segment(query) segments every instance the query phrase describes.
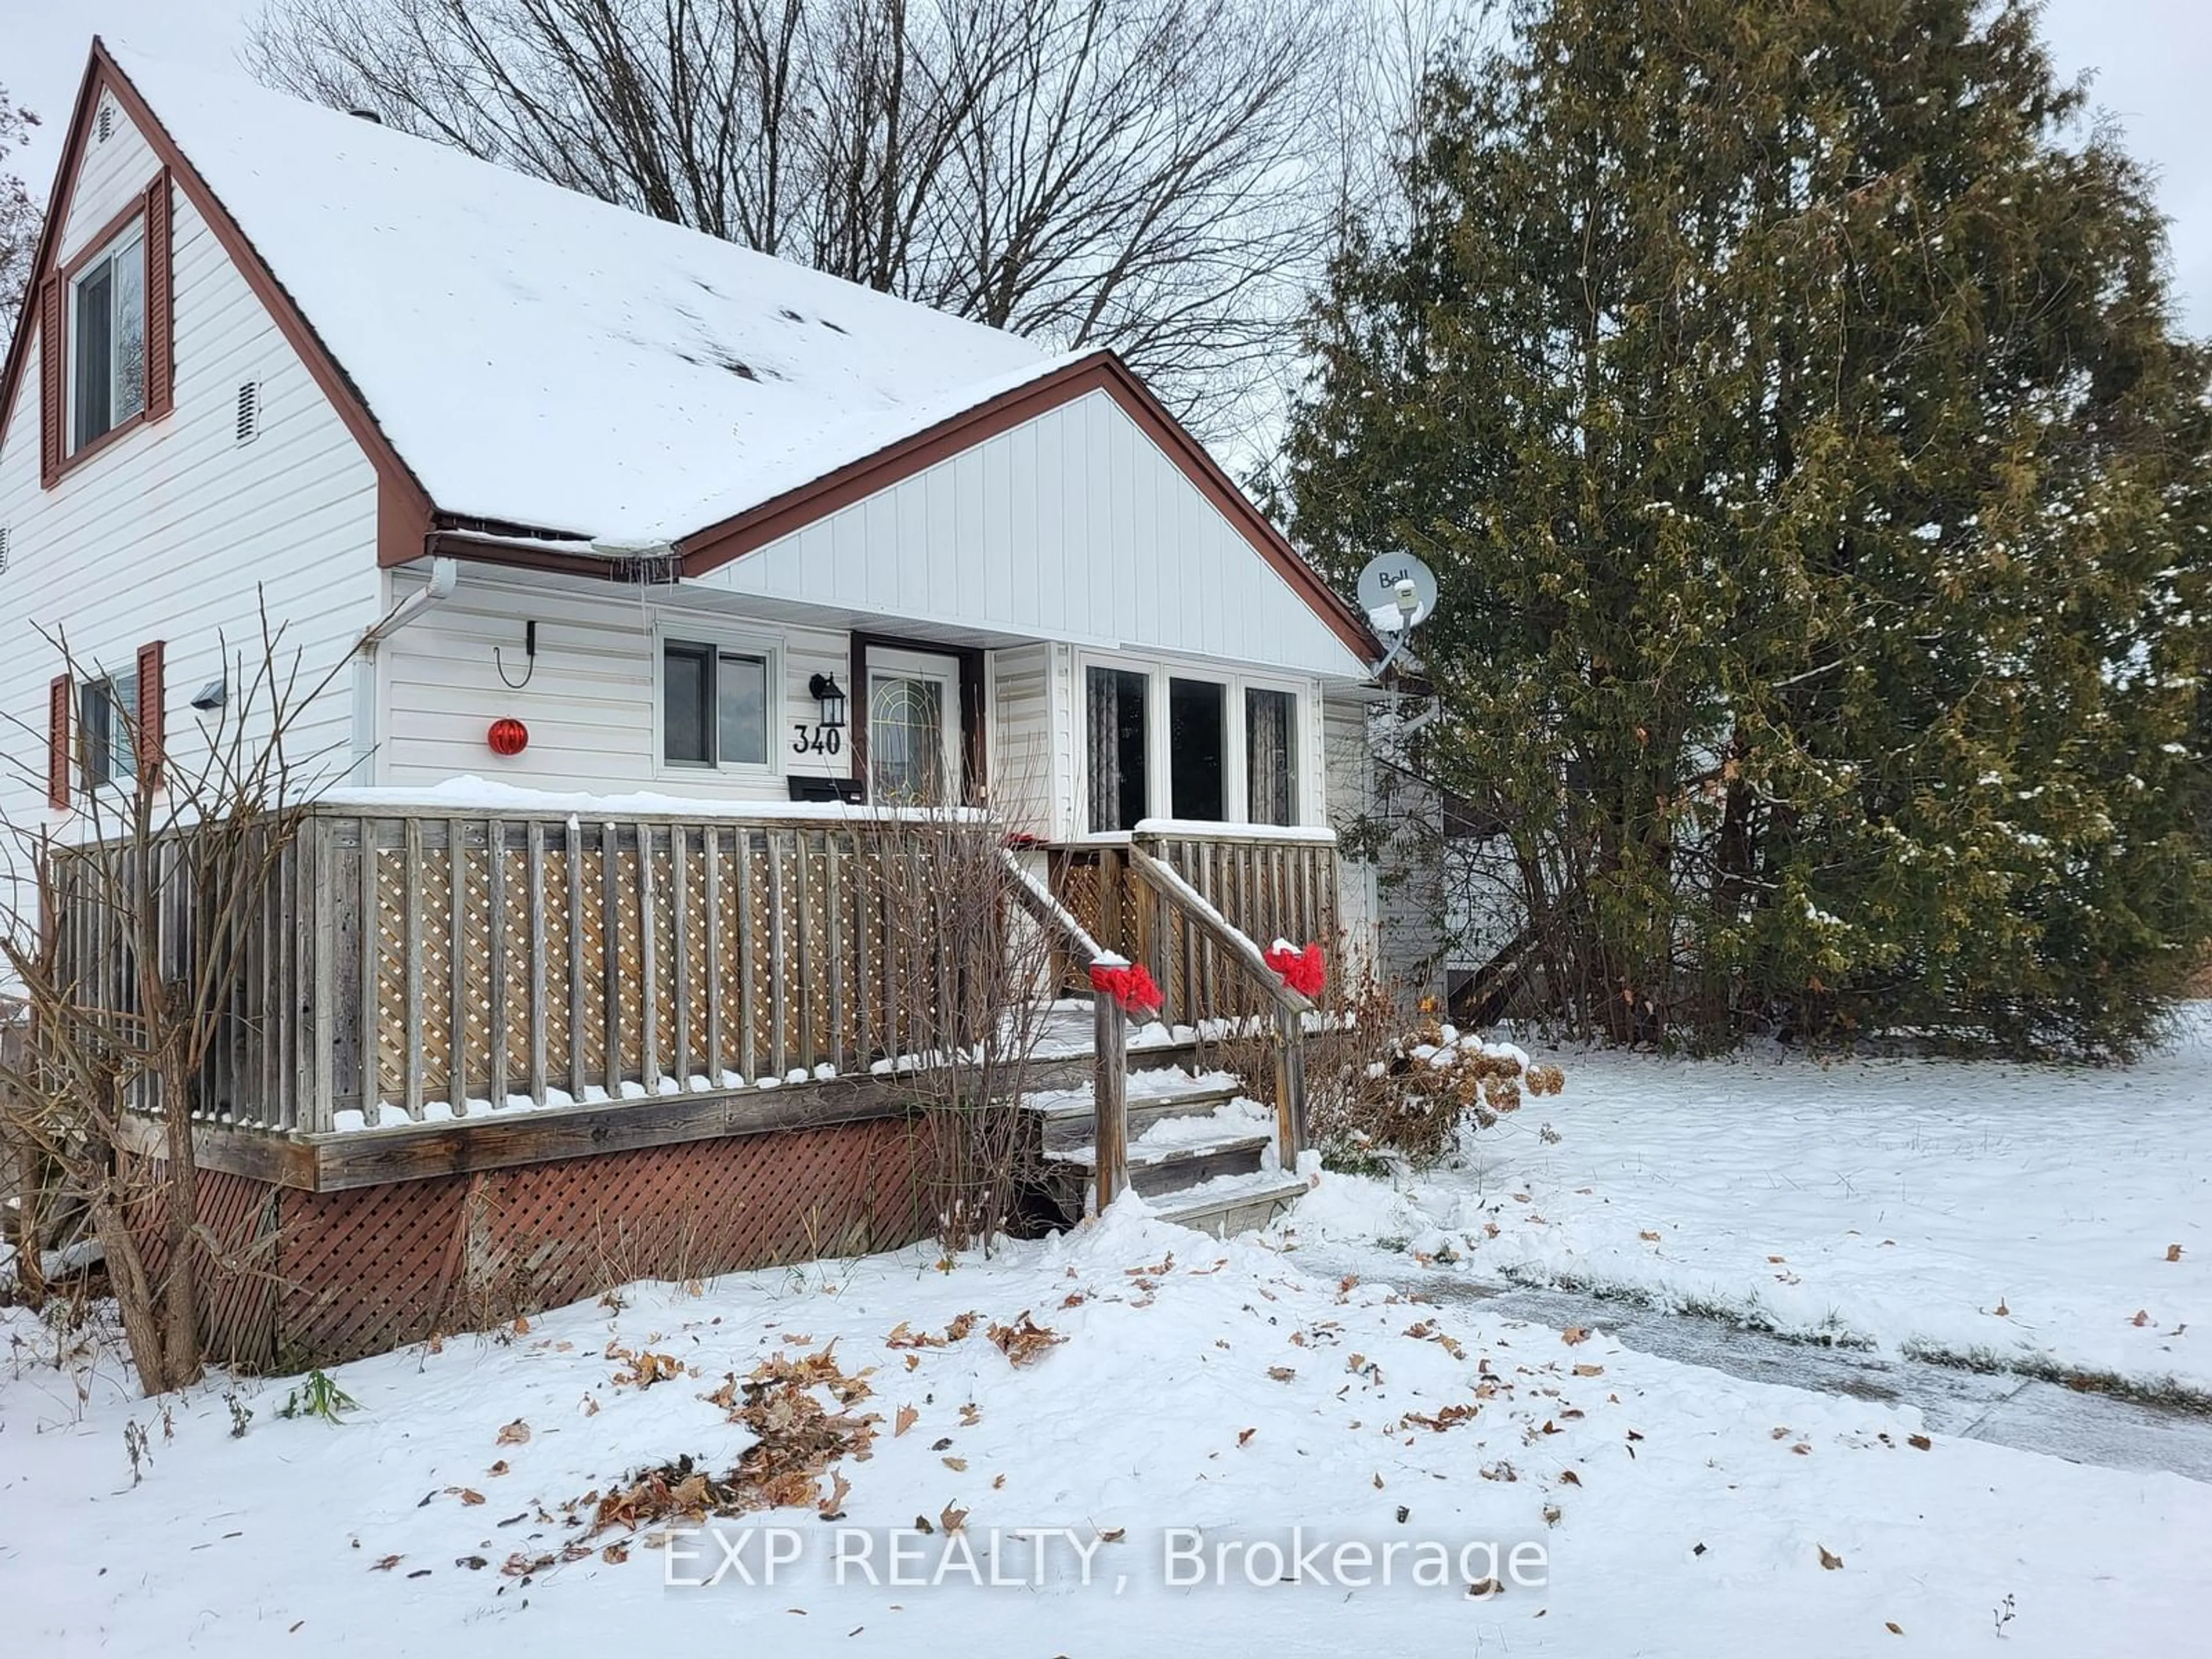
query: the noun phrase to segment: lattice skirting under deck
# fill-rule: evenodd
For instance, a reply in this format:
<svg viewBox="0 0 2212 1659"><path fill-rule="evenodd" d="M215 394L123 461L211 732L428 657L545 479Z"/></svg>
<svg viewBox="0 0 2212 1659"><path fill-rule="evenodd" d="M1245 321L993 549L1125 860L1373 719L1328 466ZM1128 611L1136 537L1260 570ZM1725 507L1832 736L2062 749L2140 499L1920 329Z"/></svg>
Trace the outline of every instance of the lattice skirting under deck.
<svg viewBox="0 0 2212 1659"><path fill-rule="evenodd" d="M203 1322L211 1358L246 1369L288 1371L340 1362L446 1333L489 1327L636 1279L678 1279L901 1246L927 1231L914 1127L898 1119L793 1129L330 1193L302 1193L214 1171L200 1174L200 1215L226 1254L204 1285Z"/></svg>

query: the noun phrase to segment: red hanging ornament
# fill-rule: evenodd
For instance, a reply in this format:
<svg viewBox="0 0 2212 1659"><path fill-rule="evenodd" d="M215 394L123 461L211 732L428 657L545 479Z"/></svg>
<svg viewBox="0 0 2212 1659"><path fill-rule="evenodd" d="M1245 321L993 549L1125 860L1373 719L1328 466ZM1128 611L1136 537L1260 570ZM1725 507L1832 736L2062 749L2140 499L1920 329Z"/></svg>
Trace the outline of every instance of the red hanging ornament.
<svg viewBox="0 0 2212 1659"><path fill-rule="evenodd" d="M1263 954L1266 962L1281 978L1287 988L1308 998L1317 998L1326 981L1326 961L1320 945L1310 943L1300 949L1279 939Z"/></svg>
<svg viewBox="0 0 2212 1659"><path fill-rule="evenodd" d="M488 734L488 743L494 753L503 757L511 757L522 752L528 745L529 735L524 722L511 717L502 717L491 722Z"/></svg>

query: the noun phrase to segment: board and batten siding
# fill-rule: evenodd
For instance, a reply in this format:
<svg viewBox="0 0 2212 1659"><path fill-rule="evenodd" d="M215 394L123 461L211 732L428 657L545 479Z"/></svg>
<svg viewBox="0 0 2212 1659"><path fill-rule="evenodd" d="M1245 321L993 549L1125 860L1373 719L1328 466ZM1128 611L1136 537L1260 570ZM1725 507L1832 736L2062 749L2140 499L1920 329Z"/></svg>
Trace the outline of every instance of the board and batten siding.
<svg viewBox="0 0 2212 1659"><path fill-rule="evenodd" d="M382 708L374 774L378 784L419 787L472 774L529 788L611 793L647 792L718 800L787 799L791 776L849 777L850 750L831 756L793 751L795 726L819 718L808 684L815 673L830 673L849 691L849 635L687 608L632 590L604 597L526 589L465 566L459 590L380 647L377 670ZM664 767L657 752L658 642L662 637L768 647L780 655L780 697L771 719L767 774ZM488 747L489 724L505 715L524 721L531 740L521 755L502 758ZM538 623L535 665L524 655L526 623ZM416 577L395 579L395 599L416 590Z"/></svg>
<svg viewBox="0 0 2212 1659"><path fill-rule="evenodd" d="M39 629L63 630L80 661L128 673L141 643L167 641L167 741L173 771L205 751L188 702L204 684L227 676L223 648L252 664L260 655L259 586L286 652L301 650L301 685L315 684L377 615L376 478L368 459L246 281L180 189L172 188L175 404L167 417L139 426L42 489L40 481L40 342L33 331L0 447L0 527L8 531L9 560L0 576L0 706L7 712L5 810L20 823L44 820L70 836L82 815L47 812L42 787L49 682L63 664ZM118 107L111 109L109 138L88 143L58 250L64 263L149 186L160 163ZM333 755L343 767L350 706L341 684L304 714L289 747L294 757ZM239 386L258 386L258 432L242 444L236 434Z"/></svg>
<svg viewBox="0 0 2212 1659"><path fill-rule="evenodd" d="M1364 678L1367 669L1226 517L1104 391L1094 391L946 459L703 576L733 592L828 605L943 627L1061 641L1097 649L1152 652L1336 680Z"/></svg>

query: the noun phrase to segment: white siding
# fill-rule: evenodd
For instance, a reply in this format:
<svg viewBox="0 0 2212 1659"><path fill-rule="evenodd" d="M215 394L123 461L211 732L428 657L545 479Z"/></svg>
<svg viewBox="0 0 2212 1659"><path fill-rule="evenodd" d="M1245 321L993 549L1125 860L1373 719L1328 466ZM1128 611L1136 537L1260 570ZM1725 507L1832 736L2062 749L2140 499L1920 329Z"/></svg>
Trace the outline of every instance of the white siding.
<svg viewBox="0 0 2212 1659"><path fill-rule="evenodd" d="M1157 652L1336 678L1364 677L1365 667L1221 513L1103 390L1049 411L713 572L704 580L737 592L839 606L924 623L1138 652Z"/></svg>
<svg viewBox="0 0 2212 1659"><path fill-rule="evenodd" d="M98 110L94 132L88 135L75 190L64 223L60 258L64 264L88 246L88 240L130 204L132 198L142 193L161 165L152 149L109 94L103 94L99 108L104 110L110 122L110 137L103 142L97 137Z"/></svg>
<svg viewBox="0 0 2212 1659"><path fill-rule="evenodd" d="M61 661L38 629L62 629L79 659L127 672L141 643L167 641L167 729L173 763L192 764L201 729L186 704L201 685L224 674L219 637L252 660L259 648L255 584L264 586L271 620L286 625L285 648L304 648L302 684L314 684L376 613L375 475L359 447L181 189L173 193L175 404L169 416L132 431L46 489L40 487L39 345L33 338L0 450L0 526L9 530L10 559L0 579L0 750L10 763L0 785L0 805L19 823L43 814L47 686ZM147 185L157 169L153 155L118 110L110 139L89 145L60 252L64 260ZM342 687L312 708L292 744L295 757L343 753L349 708ZM248 379L261 383L265 422L254 442L234 442L237 386Z"/></svg>
<svg viewBox="0 0 2212 1659"><path fill-rule="evenodd" d="M415 787L473 775L534 788L618 793L643 791L719 799L787 799L790 775L850 776L849 750L834 757L793 752L793 726L818 719L807 683L815 672L830 672L850 693L848 635L647 602L635 591L604 597L528 591L465 568L459 591L381 647L378 671L384 706L375 775L380 783ZM781 653L781 700L769 725L770 776L665 768L658 761L656 629L679 637L762 643ZM495 756L486 742L490 722L504 715L522 720L531 733L528 748L514 758ZM525 622L538 623L538 656L526 686L517 691L501 682L523 678Z"/></svg>
<svg viewBox="0 0 2212 1659"><path fill-rule="evenodd" d="M989 653L987 724L990 742L989 778L991 804L1013 829L1048 837L1057 834L1054 808L1052 736L1052 647L1040 644Z"/></svg>

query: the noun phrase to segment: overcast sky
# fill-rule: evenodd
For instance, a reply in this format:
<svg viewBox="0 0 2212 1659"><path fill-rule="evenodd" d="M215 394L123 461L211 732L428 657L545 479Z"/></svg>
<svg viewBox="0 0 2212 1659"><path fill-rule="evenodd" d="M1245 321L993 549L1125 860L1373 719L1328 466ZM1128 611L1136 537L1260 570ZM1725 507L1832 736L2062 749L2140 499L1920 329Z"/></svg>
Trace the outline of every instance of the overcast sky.
<svg viewBox="0 0 2212 1659"><path fill-rule="evenodd" d="M2205 86L2212 66L2212 0L2048 0L2044 25L2063 71L2094 70L2094 100L2122 124L2131 151L2157 169L2160 204L2170 220L2178 301L2187 325L2197 333L2212 333L2212 98ZM99 32L154 53L230 68L249 19L260 10L262 0L0 0L0 87L44 117L47 124L24 172L39 191L47 185L91 36Z"/></svg>

